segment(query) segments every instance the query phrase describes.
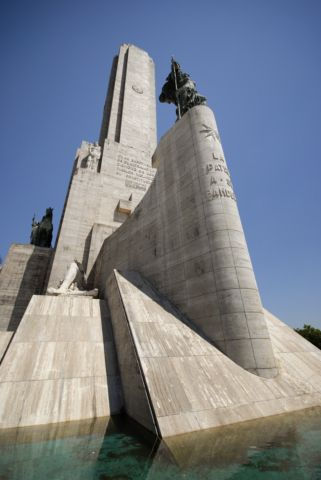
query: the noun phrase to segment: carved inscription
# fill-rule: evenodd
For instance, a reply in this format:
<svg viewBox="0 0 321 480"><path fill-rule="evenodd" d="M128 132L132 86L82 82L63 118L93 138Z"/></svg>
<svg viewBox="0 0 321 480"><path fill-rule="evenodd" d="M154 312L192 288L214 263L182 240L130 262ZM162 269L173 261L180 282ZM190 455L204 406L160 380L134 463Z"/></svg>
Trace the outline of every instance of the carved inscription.
<svg viewBox="0 0 321 480"><path fill-rule="evenodd" d="M155 174L155 169L154 169L143 162L127 155L119 154L117 160L116 171L116 175L125 176L125 184L128 188L137 190L146 191L153 179Z"/></svg>
<svg viewBox="0 0 321 480"><path fill-rule="evenodd" d="M209 201L222 197L229 198L236 201L236 198L233 189L233 185L230 177L230 173L225 163L224 157L216 153L212 153L212 157L213 161L210 162L205 165L205 173L208 185L207 192L206 191L207 198Z"/></svg>
<svg viewBox="0 0 321 480"><path fill-rule="evenodd" d="M212 155L213 160L217 160L223 163L225 163L225 160L223 156L219 156L216 152L213 152Z"/></svg>
<svg viewBox="0 0 321 480"><path fill-rule="evenodd" d="M207 190L207 196L208 200L213 200L216 198L224 197L229 198L230 198L235 201L236 201L236 198L234 192L225 188L226 189L219 188L215 189L213 188Z"/></svg>
<svg viewBox="0 0 321 480"><path fill-rule="evenodd" d="M203 128L203 130L200 130L200 133L204 133L205 134L205 138L211 139L220 143L221 143L220 137L218 131L204 124L202 124Z"/></svg>

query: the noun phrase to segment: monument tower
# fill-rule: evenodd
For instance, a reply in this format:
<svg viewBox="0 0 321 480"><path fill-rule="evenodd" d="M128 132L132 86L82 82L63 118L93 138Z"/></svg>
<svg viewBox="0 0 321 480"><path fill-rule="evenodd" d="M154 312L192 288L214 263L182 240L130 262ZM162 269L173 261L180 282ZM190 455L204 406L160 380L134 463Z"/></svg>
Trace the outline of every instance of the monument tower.
<svg viewBox="0 0 321 480"><path fill-rule="evenodd" d="M206 98L197 92L195 83L174 59L159 99L177 106L177 121L156 146L154 63L146 52L132 45L123 44L113 62L98 143L82 142L75 159L58 234L55 250L33 245L13 247L0 274L0 306L5 317L0 326L0 428L62 422L118 414L123 411L157 436L164 437L321 405L321 352L263 308L248 250L231 178L213 112L206 104ZM18 307L20 314L11 321L9 317ZM49 288L43 288L45 277Z"/></svg>
<svg viewBox="0 0 321 480"><path fill-rule="evenodd" d="M125 44L120 47L119 54L114 58L111 71L98 144L83 142L77 152L57 239L52 268L49 279L49 286L55 286L64 277L67 267L74 258L81 262L87 274L89 275L104 239L117 229L131 213L142 198L154 177L155 170L151 168L151 157L156 147L156 114L154 62L146 52L132 45Z"/></svg>

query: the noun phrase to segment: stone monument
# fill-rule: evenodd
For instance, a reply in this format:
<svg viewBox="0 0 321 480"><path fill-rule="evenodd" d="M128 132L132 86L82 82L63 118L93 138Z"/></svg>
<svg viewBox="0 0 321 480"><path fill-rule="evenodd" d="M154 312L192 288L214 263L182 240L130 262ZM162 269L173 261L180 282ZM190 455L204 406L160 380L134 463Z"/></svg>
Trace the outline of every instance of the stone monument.
<svg viewBox="0 0 321 480"><path fill-rule="evenodd" d="M83 141L77 152L51 264L40 272L47 272L47 281L39 295L32 295L20 324L8 331L0 332L0 428L60 422L116 414L123 411L157 436L165 437L321 405L321 352L263 308L237 206L237 201L213 112L206 104L206 99L197 92L195 83L174 59L160 97L160 101L176 104L177 121L156 146L154 63L145 51L125 43L113 61L98 144ZM15 255L10 253L0 275L0 303L5 298L10 266ZM31 283L21 283L22 274L19 269L19 292L24 292ZM98 288L100 300L93 298ZM10 329L6 320L2 330ZM43 251L52 250L28 245ZM25 273L31 271L27 263ZM15 302L16 291L11 294Z"/></svg>
<svg viewBox="0 0 321 480"><path fill-rule="evenodd" d="M90 282L91 278L90 273L104 239L119 227L142 199L154 177L155 171L151 166L151 157L156 147L156 119L154 63L146 52L132 45L121 45L118 56L113 61L101 127L99 143L83 142L76 154L73 171L57 238L52 268L49 279L49 287L55 287L64 276L66 267L75 257L81 262Z"/></svg>

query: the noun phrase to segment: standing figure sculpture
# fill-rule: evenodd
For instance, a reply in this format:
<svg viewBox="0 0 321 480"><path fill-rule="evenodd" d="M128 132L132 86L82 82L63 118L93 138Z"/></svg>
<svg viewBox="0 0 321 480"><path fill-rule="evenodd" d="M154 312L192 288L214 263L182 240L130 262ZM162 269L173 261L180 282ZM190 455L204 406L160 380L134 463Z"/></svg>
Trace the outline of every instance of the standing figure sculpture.
<svg viewBox="0 0 321 480"><path fill-rule="evenodd" d="M36 245L37 239L37 233L39 228L40 222L36 222L35 219L35 214L32 219L32 228L30 238L30 244Z"/></svg>
<svg viewBox="0 0 321 480"><path fill-rule="evenodd" d="M189 109L197 105L206 105L206 98L198 93L196 89L196 84L187 73L183 73L179 65L172 56L171 65L171 72L168 76L158 100L162 103L174 103L177 107L176 112L178 121Z"/></svg>
<svg viewBox="0 0 321 480"><path fill-rule="evenodd" d="M101 148L96 141L94 144L88 144L88 149L89 153L87 159L86 165L88 169L95 171L97 171L98 163L101 156Z"/></svg>
<svg viewBox="0 0 321 480"><path fill-rule="evenodd" d="M47 208L45 216L42 218L41 222L35 222L35 215L32 220L32 229L30 239L30 243L36 246L48 248L51 248L51 246L53 227L52 221L53 215L53 208Z"/></svg>

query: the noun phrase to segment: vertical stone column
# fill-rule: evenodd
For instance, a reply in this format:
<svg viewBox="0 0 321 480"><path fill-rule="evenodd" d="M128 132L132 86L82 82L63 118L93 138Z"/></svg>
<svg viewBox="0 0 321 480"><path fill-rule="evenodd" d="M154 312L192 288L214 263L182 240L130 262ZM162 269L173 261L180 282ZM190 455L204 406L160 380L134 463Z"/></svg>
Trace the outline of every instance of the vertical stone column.
<svg viewBox="0 0 321 480"><path fill-rule="evenodd" d="M215 119L212 111L207 108L193 108L190 113L191 129L193 137L195 156L198 160L199 179L202 196L206 228L210 244L217 302L224 339L219 345L229 357L248 370L265 377L274 377L277 373L272 346L267 328L260 297L239 214L235 195L229 170L226 163Z"/></svg>
<svg viewBox="0 0 321 480"><path fill-rule="evenodd" d="M239 365L250 372L266 378L275 376L277 372L273 351L237 206L230 175L224 156L213 113L207 106L197 106L188 111L161 139L153 157L153 165L158 167L154 181L139 205L126 222L105 241L99 256L96 281L102 292L112 269L137 271L153 283L155 287L188 317L201 334Z"/></svg>
<svg viewBox="0 0 321 480"><path fill-rule="evenodd" d="M154 62L145 51L133 45L123 44L120 48L118 56L114 59L105 105L100 137L100 143L103 148L106 138L148 153L152 155L156 147L156 119L155 96L155 83Z"/></svg>

